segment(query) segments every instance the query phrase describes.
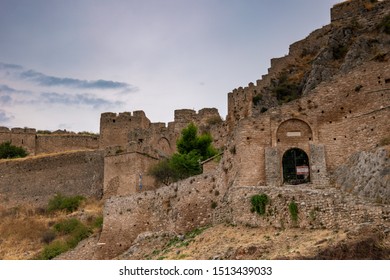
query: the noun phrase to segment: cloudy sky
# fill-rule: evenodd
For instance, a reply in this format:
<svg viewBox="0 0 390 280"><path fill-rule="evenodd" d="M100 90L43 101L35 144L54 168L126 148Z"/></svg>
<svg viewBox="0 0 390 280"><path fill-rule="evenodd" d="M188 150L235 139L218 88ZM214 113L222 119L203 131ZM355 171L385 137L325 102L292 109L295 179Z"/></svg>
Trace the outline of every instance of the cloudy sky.
<svg viewBox="0 0 390 280"><path fill-rule="evenodd" d="M185 108L198 110L207 107L216 107L224 119L227 111L227 93L236 88L254 82L267 72L271 58L286 55L290 44L305 37L312 31L330 22L330 8L339 0L109 0L0 0L0 126L15 127L31 127L51 130L60 129L99 132L99 116L103 112L116 112L144 110L152 122L168 122L173 120L174 110Z"/></svg>

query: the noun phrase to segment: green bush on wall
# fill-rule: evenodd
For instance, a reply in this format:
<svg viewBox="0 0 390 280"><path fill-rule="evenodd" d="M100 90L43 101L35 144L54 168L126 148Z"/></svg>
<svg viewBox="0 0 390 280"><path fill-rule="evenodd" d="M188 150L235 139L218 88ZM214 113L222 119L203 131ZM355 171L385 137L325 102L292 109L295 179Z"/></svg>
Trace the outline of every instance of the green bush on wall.
<svg viewBox="0 0 390 280"><path fill-rule="evenodd" d="M293 222L297 222L298 220L298 206L295 201L291 201L289 205L289 210L291 219Z"/></svg>
<svg viewBox="0 0 390 280"><path fill-rule="evenodd" d="M148 174L154 177L157 182L166 185L168 185L174 182L202 173L202 167L199 163L218 154L218 150L212 145L213 140L210 134L206 133L198 135L198 128L191 122L187 127L182 130L181 135L177 142L177 152L168 159L161 161L149 169Z"/></svg>
<svg viewBox="0 0 390 280"><path fill-rule="evenodd" d="M267 195L265 194L261 194L259 195L255 195L251 197L251 201L252 207L251 211L254 212L258 213L260 215L264 215L266 212L266 206L269 202L269 199Z"/></svg>

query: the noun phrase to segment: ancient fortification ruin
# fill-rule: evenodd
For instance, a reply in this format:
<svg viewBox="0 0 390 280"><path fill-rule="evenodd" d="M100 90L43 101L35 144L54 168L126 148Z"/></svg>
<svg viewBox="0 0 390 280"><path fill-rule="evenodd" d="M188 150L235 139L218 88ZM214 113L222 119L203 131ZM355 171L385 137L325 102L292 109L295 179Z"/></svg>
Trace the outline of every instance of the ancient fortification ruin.
<svg viewBox="0 0 390 280"><path fill-rule="evenodd" d="M198 112L191 110L177 110L172 123L151 123L143 111L117 113L103 113L100 117L100 136L58 135L38 135L34 129L0 128L0 142L7 141L24 147L35 156L27 159L0 161L0 200L11 205L22 202L43 203L54 193L61 191L66 194L77 193L105 199L104 221L103 230L94 257L101 259L112 258L129 248L137 236L144 232L169 231L183 233L203 225L225 223L258 226L321 228L349 228L367 224L380 228L388 228L390 219L390 169L389 165L390 113L390 35L383 30L382 21L390 15L390 1L351 0L334 6L331 11L331 23L313 32L306 38L291 45L289 54L282 58L272 59L269 72L256 82L234 90L228 94L228 114L224 122L215 108L203 109ZM193 121L201 130L210 132L216 145L223 153L220 162L210 161L203 165L203 174L164 187L158 186L148 174L149 167L174 153L181 130ZM250 196L265 193L271 201L265 216L251 212ZM298 220L291 219L288 208L291 201L298 205Z"/></svg>

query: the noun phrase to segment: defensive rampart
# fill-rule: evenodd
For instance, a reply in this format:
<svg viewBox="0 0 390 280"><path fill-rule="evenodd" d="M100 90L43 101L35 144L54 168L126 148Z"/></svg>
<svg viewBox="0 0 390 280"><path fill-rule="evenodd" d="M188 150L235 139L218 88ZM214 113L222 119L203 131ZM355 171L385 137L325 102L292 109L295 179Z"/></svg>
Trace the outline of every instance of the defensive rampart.
<svg viewBox="0 0 390 280"><path fill-rule="evenodd" d="M24 159L6 160L0 160L0 204L10 207L26 203L30 205L43 206L57 193L65 195L82 195L86 197L93 197L99 199L102 197L103 187L103 152L99 151L83 151L79 152L70 152L62 154L43 156L38 156Z"/></svg>

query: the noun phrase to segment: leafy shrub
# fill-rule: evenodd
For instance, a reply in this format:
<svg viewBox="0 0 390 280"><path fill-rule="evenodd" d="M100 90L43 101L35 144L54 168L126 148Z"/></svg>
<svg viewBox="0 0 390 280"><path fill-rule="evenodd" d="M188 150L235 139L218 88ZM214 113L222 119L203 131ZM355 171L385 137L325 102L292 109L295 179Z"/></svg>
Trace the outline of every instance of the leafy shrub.
<svg viewBox="0 0 390 280"><path fill-rule="evenodd" d="M54 225L54 229L58 232L62 234L69 234L73 232L79 227L83 224L77 219L75 218L71 218L66 220L65 220L58 223Z"/></svg>
<svg viewBox="0 0 390 280"><path fill-rule="evenodd" d="M54 229L59 233L63 235L69 235L69 236L66 240L66 242L69 248L73 248L82 240L88 237L89 237L92 232L92 230L82 223L82 222L75 218L72 218L65 220L54 225Z"/></svg>
<svg viewBox="0 0 390 280"><path fill-rule="evenodd" d="M176 177L176 171L171 164L169 160L163 160L158 163L150 168L148 172L150 175L154 177L156 181L165 185L168 185L172 183L177 180Z"/></svg>
<svg viewBox="0 0 390 280"><path fill-rule="evenodd" d="M1 144L0 145L0 159L20 158L28 156L27 155L27 153L25 149L21 147L18 147L13 145L12 146L10 142L5 142Z"/></svg>
<svg viewBox="0 0 390 280"><path fill-rule="evenodd" d="M207 229L210 227L208 226L203 227L195 228L195 229L191 231L186 233L185 236L185 238L189 239L194 238L202 233Z"/></svg>
<svg viewBox="0 0 390 280"><path fill-rule="evenodd" d="M77 210L81 203L85 198L82 196L77 196L67 197L60 194L56 194L48 203L48 212L51 212L61 210L65 210L68 212L73 212Z"/></svg>
<svg viewBox="0 0 390 280"><path fill-rule="evenodd" d="M103 216L98 216L97 218L96 216L94 223L93 222L93 227L101 229L103 225Z"/></svg>
<svg viewBox="0 0 390 280"><path fill-rule="evenodd" d="M174 154L172 157L170 161L170 165L171 165L175 173L175 181L187 178L202 173L202 171L200 163L202 160L202 156L200 155L195 151L192 151L186 154Z"/></svg>
<svg viewBox="0 0 390 280"><path fill-rule="evenodd" d="M70 248L72 248L76 247L78 243L84 239L89 237L91 235L92 231L91 229L87 227L83 224L81 224L81 225L74 229L74 230L72 233L70 238L68 239L67 240L67 244L68 244Z"/></svg>
<svg viewBox="0 0 390 280"><path fill-rule="evenodd" d="M38 257L38 259L46 260L50 260L59 255L69 250L69 247L65 242L58 240L50 244L45 246L42 252Z"/></svg>
<svg viewBox="0 0 390 280"><path fill-rule="evenodd" d="M179 154L190 154L200 156L200 160L205 160L217 154L218 152L212 145L212 138L210 134L206 133L198 136L198 130L196 126L192 123L181 131L181 136L178 140L176 145Z"/></svg>
<svg viewBox="0 0 390 280"><path fill-rule="evenodd" d="M289 205L289 211L291 219L293 222L297 222L298 218L298 206L295 201L291 201Z"/></svg>
<svg viewBox="0 0 390 280"><path fill-rule="evenodd" d="M262 194L260 195L255 195L251 197L252 211L257 213L260 215L264 215L266 212L266 206L269 202L269 199L267 195L266 194Z"/></svg>

